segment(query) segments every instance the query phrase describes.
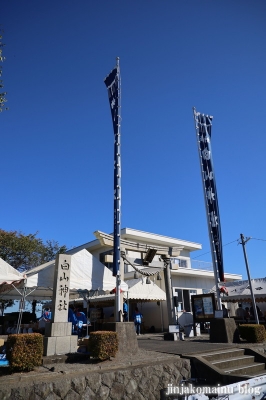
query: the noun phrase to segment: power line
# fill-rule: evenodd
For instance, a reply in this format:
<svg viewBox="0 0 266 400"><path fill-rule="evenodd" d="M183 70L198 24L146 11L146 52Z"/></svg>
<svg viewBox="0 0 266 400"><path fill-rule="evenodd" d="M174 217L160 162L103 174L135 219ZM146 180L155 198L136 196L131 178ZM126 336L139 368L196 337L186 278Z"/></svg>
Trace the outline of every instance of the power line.
<svg viewBox="0 0 266 400"><path fill-rule="evenodd" d="M227 246L228 245L237 241L239 240L237 239L235 240L230 242L222 246L223 247Z"/></svg>
<svg viewBox="0 0 266 400"><path fill-rule="evenodd" d="M208 252L201 254L193 258L191 258L192 260L200 257L207 254L211 253L211 251L208 251ZM224 247L230 244L238 241L240 239L236 239L236 240L230 242L222 246L223 247Z"/></svg>
<svg viewBox="0 0 266 400"><path fill-rule="evenodd" d="M192 260L200 257L207 254L211 253L211 251L208 251L208 252L201 254L193 258L191 258ZM235 240L230 242L222 246L223 247L224 247L235 242L239 241L239 239L237 239ZM266 240L264 239L255 238L251 237L250 239L262 241L265 241L266 243Z"/></svg>

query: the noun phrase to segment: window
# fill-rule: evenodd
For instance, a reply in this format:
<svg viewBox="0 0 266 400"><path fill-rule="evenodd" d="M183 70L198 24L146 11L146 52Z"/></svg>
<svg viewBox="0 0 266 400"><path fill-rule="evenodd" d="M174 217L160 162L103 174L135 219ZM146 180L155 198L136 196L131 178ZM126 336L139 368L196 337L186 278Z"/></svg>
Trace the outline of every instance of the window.
<svg viewBox="0 0 266 400"><path fill-rule="evenodd" d="M183 268L187 268L187 260L185 259L173 258L172 261L173 264L178 264L179 266L179 267Z"/></svg>
<svg viewBox="0 0 266 400"><path fill-rule="evenodd" d="M180 312L184 310L187 312L192 312L191 299L191 295L193 295L197 294L197 291L195 290L181 289L175 289L174 302L174 304L177 310L176 311Z"/></svg>

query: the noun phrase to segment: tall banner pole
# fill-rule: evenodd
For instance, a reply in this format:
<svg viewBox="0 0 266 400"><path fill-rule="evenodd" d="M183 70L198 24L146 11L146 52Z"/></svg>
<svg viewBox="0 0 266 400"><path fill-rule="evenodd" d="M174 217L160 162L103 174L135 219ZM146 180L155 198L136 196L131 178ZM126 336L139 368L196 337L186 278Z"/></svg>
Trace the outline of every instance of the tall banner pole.
<svg viewBox="0 0 266 400"><path fill-rule="evenodd" d="M197 140L201 170L203 188L209 236L212 257L214 274L217 296L217 301L218 309L222 310L219 285L219 281L224 282L224 270L223 266L222 243L221 229L219 213L218 201L211 149L211 130L213 117L196 112L196 108L193 108Z"/></svg>
<svg viewBox="0 0 266 400"><path fill-rule="evenodd" d="M116 278L116 292L115 311L116 321L120 323L122 315L120 301L120 287L121 283L120 274L120 245L121 223L121 135L120 131L121 125L121 84L120 73L119 56L116 59L116 66L104 80L107 88L112 117L115 141L114 142L114 235L113 262L113 274Z"/></svg>

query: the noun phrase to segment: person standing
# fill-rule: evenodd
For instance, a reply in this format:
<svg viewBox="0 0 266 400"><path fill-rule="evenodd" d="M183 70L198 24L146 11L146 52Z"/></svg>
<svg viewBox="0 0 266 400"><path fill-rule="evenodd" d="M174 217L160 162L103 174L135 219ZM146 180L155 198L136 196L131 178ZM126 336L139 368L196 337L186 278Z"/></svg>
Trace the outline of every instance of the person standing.
<svg viewBox="0 0 266 400"><path fill-rule="evenodd" d="M52 312L51 314L50 308L45 308L42 315L40 319L44 320L46 322L51 322L52 316Z"/></svg>
<svg viewBox="0 0 266 400"><path fill-rule="evenodd" d="M73 305L71 305L69 306L68 317L68 322L71 322L72 324L72 333L74 333L76 328L77 323L77 319L75 313L74 314L74 309Z"/></svg>
<svg viewBox="0 0 266 400"><path fill-rule="evenodd" d="M143 316L139 311L137 307L135 308L135 312L133 316L134 320L134 322L136 330L136 334L139 335L140 335L140 328Z"/></svg>
<svg viewBox="0 0 266 400"><path fill-rule="evenodd" d="M236 317L243 320L245 319L245 312L243 308L242 309L242 304L238 304L238 307L236 311Z"/></svg>
<svg viewBox="0 0 266 400"><path fill-rule="evenodd" d="M123 321L126 322L127 322L128 316L128 305L126 301L126 299L123 304Z"/></svg>
<svg viewBox="0 0 266 400"><path fill-rule="evenodd" d="M75 314L77 321L77 327L78 337L80 338L82 335L82 330L83 324L87 324L87 319L84 313L84 311L83 313L79 307L75 309Z"/></svg>
<svg viewBox="0 0 266 400"><path fill-rule="evenodd" d="M246 307L245 310L245 319L247 323L251 318L250 311L249 312L249 307Z"/></svg>
<svg viewBox="0 0 266 400"><path fill-rule="evenodd" d="M223 318L229 318L228 311L228 309L224 306L226 305L222 304Z"/></svg>
<svg viewBox="0 0 266 400"><path fill-rule="evenodd" d="M259 319L263 317L263 315L261 311L258 306L257 304L256 306L257 314ZM250 310L251 318L254 319L255 319L255 315L254 310L252 305L250 308Z"/></svg>

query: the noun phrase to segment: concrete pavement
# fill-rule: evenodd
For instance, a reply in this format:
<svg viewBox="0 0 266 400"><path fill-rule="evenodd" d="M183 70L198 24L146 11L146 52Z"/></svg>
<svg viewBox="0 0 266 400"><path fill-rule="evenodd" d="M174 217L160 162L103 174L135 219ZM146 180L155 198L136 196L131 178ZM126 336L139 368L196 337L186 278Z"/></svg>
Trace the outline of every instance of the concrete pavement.
<svg viewBox="0 0 266 400"><path fill-rule="evenodd" d="M217 350L221 349L234 348L238 347L243 348L247 347L255 349L263 353L266 352L266 343L254 344L247 343L243 341L240 343L211 343L209 339L209 334L202 334L201 336L193 337L188 337L183 341L179 340L175 341L164 341L163 333L161 334L147 334L141 335L137 337L139 346L140 350L141 349L163 353L172 354L181 356L188 355L197 354L205 352Z"/></svg>

